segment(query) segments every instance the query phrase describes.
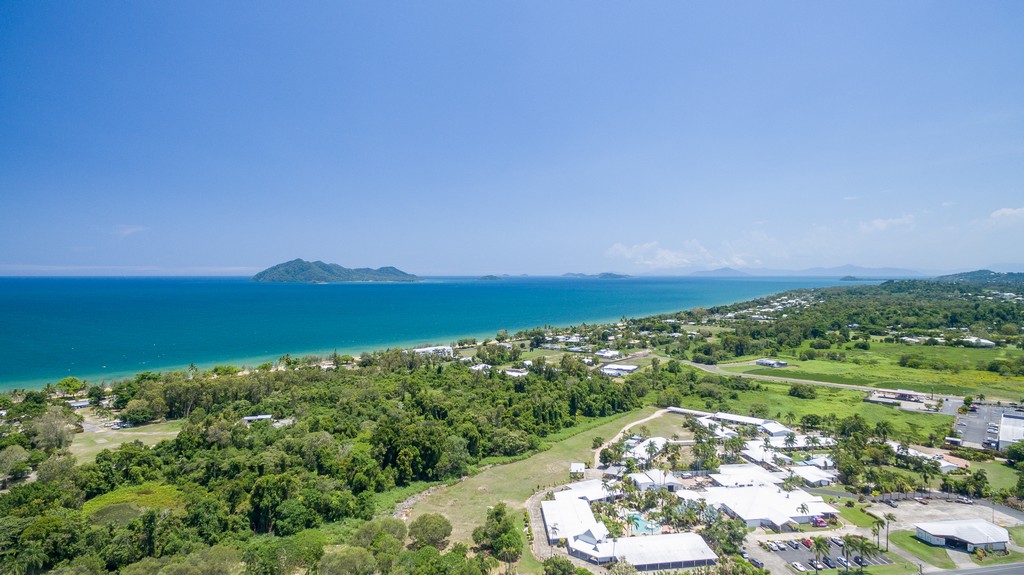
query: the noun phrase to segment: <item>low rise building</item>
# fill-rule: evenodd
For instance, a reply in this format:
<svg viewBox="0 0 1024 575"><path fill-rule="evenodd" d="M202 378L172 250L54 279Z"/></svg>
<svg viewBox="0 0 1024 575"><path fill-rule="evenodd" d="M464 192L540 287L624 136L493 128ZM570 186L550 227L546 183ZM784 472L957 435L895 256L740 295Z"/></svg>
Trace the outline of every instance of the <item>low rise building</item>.
<svg viewBox="0 0 1024 575"><path fill-rule="evenodd" d="M990 522L980 519L970 519L920 523L915 525L917 538L929 544L940 546L948 546L972 552L979 548L987 551L998 550L1006 550L1009 539L1009 534L1007 530Z"/></svg>

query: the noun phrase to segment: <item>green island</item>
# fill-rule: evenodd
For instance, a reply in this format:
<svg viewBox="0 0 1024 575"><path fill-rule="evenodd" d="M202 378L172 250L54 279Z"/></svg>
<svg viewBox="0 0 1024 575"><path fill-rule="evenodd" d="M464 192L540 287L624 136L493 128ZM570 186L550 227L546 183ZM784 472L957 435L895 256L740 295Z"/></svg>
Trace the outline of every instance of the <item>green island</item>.
<svg viewBox="0 0 1024 575"><path fill-rule="evenodd" d="M254 275L251 281L260 282L291 283L330 283L353 282L406 282L419 281L418 277L390 266L375 269L369 268L346 268L338 264L315 261L311 262L300 259L295 259L266 269Z"/></svg>
<svg viewBox="0 0 1024 575"><path fill-rule="evenodd" d="M1024 283L1019 275L978 272L941 278L791 291L743 303L594 325L540 328L418 349L280 359L249 369L232 366L139 374L104 388L71 376L38 390L13 390L0 396L0 573L122 574L215 574L478 575L513 572L538 575L628 574L650 569L724 575L814 571L901 575L918 572L920 562L942 569L1015 563L1024 559L1024 443L1012 431L1024 393ZM988 540L962 535L953 519L970 521ZM661 540L675 542L672 552L653 560L649 549Z"/></svg>

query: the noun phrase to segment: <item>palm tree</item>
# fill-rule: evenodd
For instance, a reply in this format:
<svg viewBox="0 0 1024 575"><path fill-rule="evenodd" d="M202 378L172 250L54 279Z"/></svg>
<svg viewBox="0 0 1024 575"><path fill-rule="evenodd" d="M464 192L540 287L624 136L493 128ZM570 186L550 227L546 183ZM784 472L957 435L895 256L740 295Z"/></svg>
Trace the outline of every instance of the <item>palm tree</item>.
<svg viewBox="0 0 1024 575"><path fill-rule="evenodd" d="M797 509L798 512L805 515L809 512L809 508L807 504L805 503L801 503L799 507Z"/></svg>
<svg viewBox="0 0 1024 575"><path fill-rule="evenodd" d="M882 528L884 525L884 520L876 518L872 523L871 528L872 535L876 538L876 542L880 541L880 535Z"/></svg>
<svg viewBox="0 0 1024 575"><path fill-rule="evenodd" d="M856 553L863 538L859 536L851 534L842 536L843 546L843 555L848 565L849 565L849 559L851 552ZM849 571L849 567L847 566L847 572Z"/></svg>
<svg viewBox="0 0 1024 575"><path fill-rule="evenodd" d="M816 448L820 446L821 442L820 438L816 435L809 435L806 440L808 446L812 448Z"/></svg>
<svg viewBox="0 0 1024 575"><path fill-rule="evenodd" d="M862 538L859 550L863 559L867 560L880 555L880 548L876 545L868 540ZM860 565L860 572L864 573L864 566Z"/></svg>
<svg viewBox="0 0 1024 575"><path fill-rule="evenodd" d="M784 442L787 448L792 449L796 444L796 437L795 433L791 432L786 435Z"/></svg>
<svg viewBox="0 0 1024 575"><path fill-rule="evenodd" d="M892 423L888 420L881 420L876 423L875 428L875 435L883 442L885 442L894 430Z"/></svg>
<svg viewBox="0 0 1024 575"><path fill-rule="evenodd" d="M24 568L26 573L34 573L37 568L41 568L46 562L47 556L40 543L35 542L24 547L17 557L17 563Z"/></svg>
<svg viewBox="0 0 1024 575"><path fill-rule="evenodd" d="M825 537L820 536L812 538L813 543L812 548L816 558L816 562L815 565L818 565L822 556L827 556L831 550L830 544ZM816 566L816 572L819 570Z"/></svg>
<svg viewBox="0 0 1024 575"><path fill-rule="evenodd" d="M885 514L884 518L886 522L886 552L890 551L889 550L889 530L891 522L897 520L894 514L890 512Z"/></svg>

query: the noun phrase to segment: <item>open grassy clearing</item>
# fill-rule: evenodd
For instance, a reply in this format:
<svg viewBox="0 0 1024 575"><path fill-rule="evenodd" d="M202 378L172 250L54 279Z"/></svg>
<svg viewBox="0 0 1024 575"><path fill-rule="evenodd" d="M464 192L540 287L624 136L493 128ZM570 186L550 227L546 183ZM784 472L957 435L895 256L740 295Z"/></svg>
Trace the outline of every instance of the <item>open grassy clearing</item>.
<svg viewBox="0 0 1024 575"><path fill-rule="evenodd" d="M842 349L825 351L840 351L846 354L846 361L813 360L800 361L797 356L807 347L799 348L795 354L778 356L790 363L790 368L767 369L752 365L736 366L722 366L728 371L889 388L894 387L947 394L960 395L983 393L989 398L1016 401L1021 398L1021 387L1024 377L1015 376L1005 377L997 373L976 369L982 364L998 359L1012 359L1024 355L1024 350L1001 348L976 348L891 344L875 341L869 350ZM899 365L900 357L905 355L919 357L926 361L939 360L959 368L958 372L943 370L906 368Z"/></svg>
<svg viewBox="0 0 1024 575"><path fill-rule="evenodd" d="M1022 545L1024 542L1024 525L1020 525L1022 526L1008 527L1006 528L1010 535L1012 541L1018 545Z"/></svg>
<svg viewBox="0 0 1024 575"><path fill-rule="evenodd" d="M1015 470L1004 463L999 461L992 461L990 462L970 462L970 469L975 472L980 469L984 469L988 478L990 484L994 490L1013 488L1017 482L1017 475Z"/></svg>
<svg viewBox="0 0 1024 575"><path fill-rule="evenodd" d="M177 488L171 485L162 485L156 482L149 482L139 485L122 487L87 501L82 508L83 514L91 519L94 523L101 524L112 522L126 523L147 509L161 510L178 508L182 505Z"/></svg>
<svg viewBox="0 0 1024 575"><path fill-rule="evenodd" d="M632 428L630 430L636 432L639 427L646 427L651 437L663 437L670 438L675 434L681 439L693 438L693 434L690 430L682 428L686 418L682 415L669 412L662 415L661 416ZM609 436L603 439L611 439Z"/></svg>
<svg viewBox="0 0 1024 575"><path fill-rule="evenodd" d="M933 546L916 539L913 532L908 530L897 531L891 532L889 536L890 543L898 546L928 564L944 569L955 569L955 564L949 556L944 547Z"/></svg>
<svg viewBox="0 0 1024 575"><path fill-rule="evenodd" d="M100 431L94 431L75 434L69 451L75 456L79 464L94 462L97 454L104 449L109 449L113 450L124 443L137 440L151 446L164 440L174 439L180 430L182 425L181 419L168 422L153 424L119 430L104 428Z"/></svg>
<svg viewBox="0 0 1024 575"><path fill-rule="evenodd" d="M721 403L694 396L686 396L681 406L701 410L721 410L739 414L749 414L752 406L759 403L769 408L769 417L788 423L791 413L795 422L799 422L800 417L807 414L823 415L833 412L839 419L859 414L871 425L883 420L889 421L895 426L893 437L904 437L918 441L925 441L930 433L935 433L939 438L947 436L954 419L950 416L928 413L912 413L885 406L863 402L865 392L827 387L818 387L816 399L802 399L788 395L790 384L786 383L758 382L762 389L758 391L737 391L737 399L724 399Z"/></svg>
<svg viewBox="0 0 1024 575"><path fill-rule="evenodd" d="M866 510L871 506L864 504L858 504L854 507L847 507L841 504L837 504L836 506L844 520L857 526L870 528L874 524L876 517L868 514Z"/></svg>
<svg viewBox="0 0 1024 575"><path fill-rule="evenodd" d="M568 463L574 461L589 462L593 460L592 437L599 436L610 439L628 423L647 416L658 410L654 406L638 410L603 419L600 425L579 432L572 436L552 444L549 449L522 460L490 468L453 485L437 489L412 507L410 520L426 513L439 513L447 517L454 527L449 541L471 544L472 529L484 522L487 508L502 501L521 513L528 498L539 488L568 483Z"/></svg>

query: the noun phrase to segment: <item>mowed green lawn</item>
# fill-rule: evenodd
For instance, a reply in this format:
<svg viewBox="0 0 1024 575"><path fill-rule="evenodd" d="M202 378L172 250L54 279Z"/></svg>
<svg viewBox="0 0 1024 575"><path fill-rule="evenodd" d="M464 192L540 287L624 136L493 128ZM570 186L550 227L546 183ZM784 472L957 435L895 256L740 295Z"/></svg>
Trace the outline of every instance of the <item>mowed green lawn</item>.
<svg viewBox="0 0 1024 575"><path fill-rule="evenodd" d="M702 410L721 410L744 415L749 414L752 405L763 404L769 408L769 417L786 422L791 412L798 423L801 416L808 414L824 415L832 412L841 419L859 413L871 426L882 420L890 421L894 427L893 437L904 437L917 441L925 441L931 432L942 438L949 434L953 421L952 416L929 413L912 413L885 406L863 402L866 392L821 386L816 387L817 395L816 399L802 399L788 395L790 384L759 381L762 389L758 391L737 391L738 399L724 399L724 407L717 402L707 405L707 400L696 396L685 396L682 406Z"/></svg>
<svg viewBox="0 0 1024 575"><path fill-rule="evenodd" d="M923 561L931 565L944 569L955 569L955 564L949 556L944 547L930 545L921 541L914 537L914 532L907 530L896 531L891 532L889 536L890 543L898 546Z"/></svg>
<svg viewBox="0 0 1024 575"><path fill-rule="evenodd" d="M609 418L602 418L602 423L551 445L549 449L522 460L507 464L494 466L455 484L437 489L415 504L410 515L411 520L426 513L439 513L448 518L454 527L449 541L471 544L471 534L474 527L483 524L488 508L502 501L521 515L527 499L540 487L549 487L569 482L568 470L570 461L593 463L592 437L597 436L610 439L629 423L658 411L653 406L638 410Z"/></svg>
<svg viewBox="0 0 1024 575"><path fill-rule="evenodd" d="M73 438L70 450L80 464L94 462L97 454L104 449L114 450L123 443L138 440L147 445L154 445L165 439L174 439L180 430L182 425L181 419L167 422L147 425L114 431L106 427L101 431L77 433Z"/></svg>
<svg viewBox="0 0 1024 575"><path fill-rule="evenodd" d="M1024 355L1024 350L999 348L992 349L893 344L872 341L870 350L842 349L825 350L825 352L842 352L847 356L844 362L821 360L800 361L797 357L806 346L798 350L794 356L778 356L790 363L790 367L777 369L764 368L754 365L723 367L729 371L888 388L900 388L956 395L984 393L987 398L1017 401L1022 397L1021 386L1024 382L1024 376L1003 377L997 373L977 369L979 365L997 359L1012 359ZM961 368L957 373L948 370L914 369L899 366L899 360L903 355L921 357L925 361L939 359Z"/></svg>

